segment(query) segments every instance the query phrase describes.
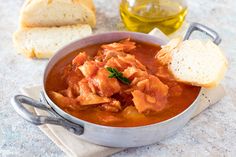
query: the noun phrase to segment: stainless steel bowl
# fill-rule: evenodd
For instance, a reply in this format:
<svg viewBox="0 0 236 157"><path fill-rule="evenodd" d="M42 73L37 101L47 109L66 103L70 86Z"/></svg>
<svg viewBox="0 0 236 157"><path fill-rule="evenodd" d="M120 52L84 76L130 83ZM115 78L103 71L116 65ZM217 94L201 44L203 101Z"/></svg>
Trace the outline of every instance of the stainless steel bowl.
<svg viewBox="0 0 236 157"><path fill-rule="evenodd" d="M36 125L50 124L62 126L63 127L77 135L82 139L100 145L112 147L134 147L152 144L157 142L169 136L174 134L177 130L181 128L189 121L195 110L198 104L198 100L201 94L202 89L196 99L186 110L172 118L161 122L149 125L144 126L132 127L117 127L105 126L92 123L82 120L71 115L67 113L57 106L48 96L45 90L46 79L53 66L62 58L73 51L87 46L96 44L117 41L129 37L133 39L138 41L142 41L154 44L163 45L167 43L167 41L163 41L162 39L149 35L141 33L127 32L108 32L110 33L99 34L84 38L76 41L66 46L57 52L52 58L49 62L45 70L43 80L43 90L41 93L41 102L22 95L17 95L12 98L11 102L15 110L19 114L25 119L30 122ZM219 44L221 40L216 32L207 27L197 23L192 23L189 28L184 39L188 39L194 30L198 30L205 33L211 37L212 37L215 44ZM29 112L23 104L32 106L49 112L52 116L39 116Z"/></svg>

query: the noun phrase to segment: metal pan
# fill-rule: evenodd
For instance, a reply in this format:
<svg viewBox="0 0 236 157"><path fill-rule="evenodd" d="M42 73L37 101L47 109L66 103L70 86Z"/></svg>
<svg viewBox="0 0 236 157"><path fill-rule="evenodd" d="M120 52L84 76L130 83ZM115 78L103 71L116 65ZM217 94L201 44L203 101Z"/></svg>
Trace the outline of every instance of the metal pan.
<svg viewBox="0 0 236 157"><path fill-rule="evenodd" d="M81 139L100 145L111 147L134 147L152 144L157 142L169 136L174 134L177 130L181 128L189 121L195 110L197 106L199 97L201 96L202 89L196 99L186 110L172 118L161 122L149 125L144 126L132 127L117 127L105 126L92 123L82 120L71 115L67 113L57 106L48 96L45 90L45 82L48 75L53 66L62 58L73 51L82 48L86 46L92 45L100 43L104 43L116 41L129 37L135 40L148 42L154 44L163 45L168 42L153 36L141 33L127 32L108 32L110 33L99 34L78 40L66 46L57 52L52 58L49 62L45 70L43 80L43 90L41 93L41 102L37 100L32 99L23 95L17 95L12 98L11 102L14 108L18 114L31 123L37 125L50 124L62 126L71 132L81 137ZM184 40L188 39L193 31L197 30L207 34L212 38L214 43L218 45L221 40L217 33L209 28L200 24L196 23L192 23L189 28L184 38ZM52 116L39 116L29 112L23 104L38 108L39 109L47 111Z"/></svg>

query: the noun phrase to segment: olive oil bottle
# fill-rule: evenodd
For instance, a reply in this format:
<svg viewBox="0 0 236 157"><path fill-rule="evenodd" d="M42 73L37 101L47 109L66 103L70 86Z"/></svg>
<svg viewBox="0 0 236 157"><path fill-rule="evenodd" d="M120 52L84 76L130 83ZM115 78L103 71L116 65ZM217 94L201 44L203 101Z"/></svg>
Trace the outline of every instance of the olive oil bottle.
<svg viewBox="0 0 236 157"><path fill-rule="evenodd" d="M142 32L146 33L150 32L153 28L157 27L158 28L166 34L170 34L177 30L182 24L185 18L187 11L187 7L185 3L185 1L181 0L122 0L121 4L120 5L120 14L126 28L131 31Z"/></svg>

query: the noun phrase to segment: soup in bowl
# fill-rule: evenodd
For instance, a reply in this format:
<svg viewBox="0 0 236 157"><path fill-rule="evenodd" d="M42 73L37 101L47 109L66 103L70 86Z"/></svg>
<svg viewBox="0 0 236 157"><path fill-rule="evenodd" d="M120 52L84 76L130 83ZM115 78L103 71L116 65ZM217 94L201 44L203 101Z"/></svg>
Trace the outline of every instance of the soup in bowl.
<svg viewBox="0 0 236 157"><path fill-rule="evenodd" d="M46 91L51 100L57 104L64 111L78 118L92 123L109 126L120 127L129 127L140 126L157 123L171 118L182 112L191 105L198 95L200 87L193 86L177 82L168 70L168 68L160 64L155 57L160 49L160 45L156 45L134 40L131 37L114 42L95 44L76 50L66 55L55 64L50 71L46 79Z"/></svg>
<svg viewBox="0 0 236 157"><path fill-rule="evenodd" d="M155 143L173 134L190 120L198 104L198 100L202 92L201 87L193 86L177 82L165 66L161 65L155 58L162 46L168 42L154 36L141 33L127 32L109 32L95 35L80 39L66 46L57 52L50 60L45 69L43 80L43 89L41 98L42 102L37 101L22 95L16 95L12 100L13 108L24 118L32 123L37 125L48 124L59 125L79 136L80 138L95 144L111 147L133 147L146 145ZM24 107L23 103L46 111L52 116L40 116L30 112Z"/></svg>

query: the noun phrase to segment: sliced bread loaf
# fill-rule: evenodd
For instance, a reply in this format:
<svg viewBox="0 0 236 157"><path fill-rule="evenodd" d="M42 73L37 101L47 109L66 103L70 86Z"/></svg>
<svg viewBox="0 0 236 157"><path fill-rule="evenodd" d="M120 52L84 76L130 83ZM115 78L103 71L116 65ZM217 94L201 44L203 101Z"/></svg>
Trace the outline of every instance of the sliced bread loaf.
<svg viewBox="0 0 236 157"><path fill-rule="evenodd" d="M72 26L50 27L43 27L25 28L21 28L15 32L13 36L13 40L14 44L18 51L19 52L29 57L45 58L49 58L58 50L62 47L71 42L75 40L92 34L91 26L87 25L72 25Z"/></svg>
<svg viewBox="0 0 236 157"><path fill-rule="evenodd" d="M88 24L93 27L94 27L96 23L95 12L95 8L92 0L27 0L22 8L20 16L20 22L21 26L26 27L41 27L62 26L66 25L83 24Z"/></svg>
<svg viewBox="0 0 236 157"><path fill-rule="evenodd" d="M217 86L222 78L223 78L227 68L227 60L220 48L211 41L209 40L205 42L198 40L187 40L182 42L180 39L173 39L170 43L163 47L163 49L157 53L156 58L163 64L167 64L168 68L173 75L178 81L187 83L193 85L209 88Z"/></svg>

